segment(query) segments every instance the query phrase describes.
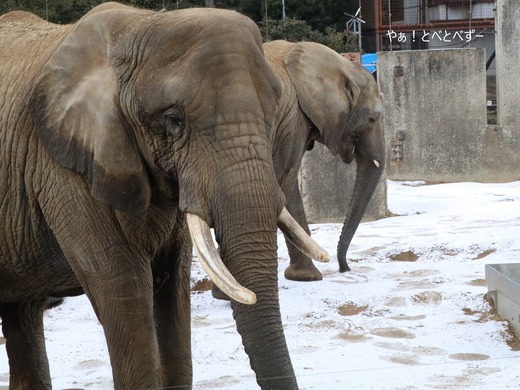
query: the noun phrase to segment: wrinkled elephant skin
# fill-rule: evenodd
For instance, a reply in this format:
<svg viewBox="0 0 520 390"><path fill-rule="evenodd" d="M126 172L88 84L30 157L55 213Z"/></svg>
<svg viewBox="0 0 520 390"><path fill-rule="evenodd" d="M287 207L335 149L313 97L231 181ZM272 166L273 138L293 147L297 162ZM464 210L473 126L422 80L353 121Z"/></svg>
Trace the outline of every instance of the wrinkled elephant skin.
<svg viewBox="0 0 520 390"><path fill-rule="evenodd" d="M357 171L354 189L338 246L338 258L341 272L349 269L346 260L346 251L359 224L383 171L385 154L382 124L382 98L373 76L360 66L349 61L325 46L312 42L290 43L283 40L264 43L264 50L269 62L282 85L282 98L279 103L275 122L276 132L273 157L277 179L287 199L287 209L309 234L309 230L298 185L297 175L303 155L317 141L327 146L333 155L339 155L347 165L356 159ZM291 244L287 242L291 263L284 273L287 279L302 281L321 280L322 276L310 260ZM316 167L317 173L324 167ZM345 187L352 183L344 183Z"/></svg>
<svg viewBox="0 0 520 390"><path fill-rule="evenodd" d="M233 314L261 388L297 389L296 381L285 341L278 302L276 248L277 219L286 201L276 179L272 156L272 123L281 93L280 82L264 58L259 30L251 20L231 10L195 9L157 13L104 2L73 25L57 26L22 11L0 16L0 126L0 314L10 363L10 389L47 389L52 386L45 349L42 314L48 298L86 293L103 327L108 346L115 389L191 388L192 380L189 280L192 246L186 215L195 226L213 227L223 263L237 282L256 295L244 298L248 305L232 301Z"/></svg>

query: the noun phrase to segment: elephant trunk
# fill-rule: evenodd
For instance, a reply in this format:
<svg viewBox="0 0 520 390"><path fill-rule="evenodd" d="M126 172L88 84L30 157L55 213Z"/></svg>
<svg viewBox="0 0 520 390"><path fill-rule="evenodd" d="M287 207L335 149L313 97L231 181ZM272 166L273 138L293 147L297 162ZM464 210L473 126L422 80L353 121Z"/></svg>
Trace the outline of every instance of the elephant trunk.
<svg viewBox="0 0 520 390"><path fill-rule="evenodd" d="M227 267L239 283L256 294L257 304L247 305L232 300L233 315L246 352L249 356L251 367L255 371L258 383L262 389L297 389L297 384L283 330L278 299L277 244L277 217L282 205L273 207L273 186L256 184L253 192L249 186L243 186L229 191L226 200L232 206L232 210L227 210L215 227L216 238L220 245L220 252Z"/></svg>
<svg viewBox="0 0 520 390"><path fill-rule="evenodd" d="M250 333L256 334L255 339L243 340L245 351L249 355L251 367L256 372L257 382L262 389L286 389L290 390L298 388L294 371L292 366L280 316L273 317L269 314L272 310L279 312L278 293L274 292L273 297L265 298L260 298L257 304L252 307L232 301L233 315L237 323L237 328L242 335Z"/></svg>
<svg viewBox="0 0 520 390"><path fill-rule="evenodd" d="M376 188L384 168L384 161L377 165L372 161L367 160L361 157L355 158L357 163L355 185L347 212L346 217L339 240L337 250L337 255L339 266L339 272L351 271L347 263L346 254L352 239L364 214L370 200Z"/></svg>

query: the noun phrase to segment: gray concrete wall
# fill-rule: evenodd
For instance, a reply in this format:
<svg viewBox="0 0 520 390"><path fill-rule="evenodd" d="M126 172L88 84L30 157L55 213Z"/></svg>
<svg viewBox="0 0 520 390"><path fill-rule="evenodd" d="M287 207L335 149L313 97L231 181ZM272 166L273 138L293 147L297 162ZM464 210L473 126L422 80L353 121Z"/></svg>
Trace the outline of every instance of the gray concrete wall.
<svg viewBox="0 0 520 390"><path fill-rule="evenodd" d="M344 164L339 157L334 157L326 147L317 142L313 150L305 153L299 175L300 190L303 199L307 217L309 223L344 223L349 201L355 182L356 163ZM365 213L364 220L373 220L387 216L386 180L386 176L384 173Z"/></svg>
<svg viewBox="0 0 520 390"><path fill-rule="evenodd" d="M437 182L478 181L486 182L516 180L520 175L503 156L511 148L500 126L487 126L486 105L486 76L485 65L486 59L484 49L454 49L450 50L437 50L386 52L378 53L378 79L384 98L384 122L388 151L387 173L389 178L397 180L423 180ZM402 159L397 161L391 149L402 142ZM516 153L514 165L519 161L520 154Z"/></svg>
<svg viewBox="0 0 520 390"><path fill-rule="evenodd" d="M386 177L396 180L424 180L434 182L446 182L469 181L492 182L520 180L520 0L497 0L496 66L497 84L498 126L487 126L486 109L486 74L485 70L486 54L484 49L465 49L391 52L378 53L378 81L384 96L384 124L388 153ZM343 222L349 197L355 181L355 163L347 167L339 159L332 157L325 147L317 144L314 150L305 154L300 173L300 186L308 218L311 223L332 222ZM387 211L385 176L380 184L366 214L366 219L376 219L386 215ZM402 142L403 156L401 161L392 160L391 146L397 142Z"/></svg>
<svg viewBox="0 0 520 390"><path fill-rule="evenodd" d="M517 0L497 0L496 23L497 27L496 42L497 102L499 119L498 119L505 142L511 142L515 145L516 155L520 154L518 149L520 126L520 2ZM519 173L520 178L520 169L518 169Z"/></svg>

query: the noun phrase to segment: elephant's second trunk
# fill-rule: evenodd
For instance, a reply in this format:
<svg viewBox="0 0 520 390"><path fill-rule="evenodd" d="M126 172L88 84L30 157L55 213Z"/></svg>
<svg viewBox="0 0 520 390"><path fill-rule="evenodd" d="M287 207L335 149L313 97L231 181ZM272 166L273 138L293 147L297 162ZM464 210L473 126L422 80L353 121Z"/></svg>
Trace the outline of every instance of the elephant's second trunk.
<svg viewBox="0 0 520 390"><path fill-rule="evenodd" d="M378 166L371 161L368 161L362 158L357 158L356 180L355 185L346 217L339 240L337 250L337 255L339 266L339 271L342 272L350 271L347 261L346 256L348 248L367 207L370 200L376 188L383 171L384 165L383 161Z"/></svg>

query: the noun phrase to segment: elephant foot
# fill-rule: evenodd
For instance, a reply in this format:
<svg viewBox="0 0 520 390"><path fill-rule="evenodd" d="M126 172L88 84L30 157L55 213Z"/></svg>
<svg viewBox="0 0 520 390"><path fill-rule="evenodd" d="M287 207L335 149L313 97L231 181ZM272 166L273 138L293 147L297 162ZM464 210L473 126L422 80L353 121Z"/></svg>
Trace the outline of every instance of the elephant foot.
<svg viewBox="0 0 520 390"><path fill-rule="evenodd" d="M323 279L321 272L315 267L311 260L307 262L303 263L293 263L285 270L284 275L286 279L296 281L319 281Z"/></svg>
<svg viewBox="0 0 520 390"><path fill-rule="evenodd" d="M212 290L211 290L213 298L217 299L222 300L230 301L230 298L224 293L214 284L212 286Z"/></svg>

